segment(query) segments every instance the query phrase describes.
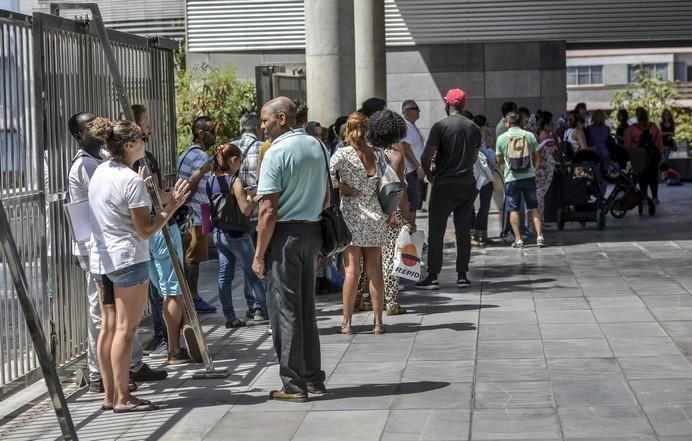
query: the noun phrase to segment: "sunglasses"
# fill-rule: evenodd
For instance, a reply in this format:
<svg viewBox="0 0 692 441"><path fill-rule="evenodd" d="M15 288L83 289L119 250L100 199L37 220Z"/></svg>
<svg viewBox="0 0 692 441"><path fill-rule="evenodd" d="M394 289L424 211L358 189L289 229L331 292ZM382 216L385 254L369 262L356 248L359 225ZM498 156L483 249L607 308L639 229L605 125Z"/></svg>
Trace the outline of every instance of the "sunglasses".
<svg viewBox="0 0 692 441"><path fill-rule="evenodd" d="M419 112L420 112L420 111L419 107L408 107L410 108L406 108L405 111L412 110Z"/></svg>

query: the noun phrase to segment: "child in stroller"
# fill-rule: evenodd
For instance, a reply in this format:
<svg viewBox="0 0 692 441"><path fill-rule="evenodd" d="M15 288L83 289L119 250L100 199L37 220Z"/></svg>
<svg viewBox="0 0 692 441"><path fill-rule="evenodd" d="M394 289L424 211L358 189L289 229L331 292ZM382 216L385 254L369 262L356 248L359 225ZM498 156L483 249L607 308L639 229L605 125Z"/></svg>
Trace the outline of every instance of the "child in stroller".
<svg viewBox="0 0 692 441"><path fill-rule="evenodd" d="M601 157L594 149L583 149L576 152L570 163L559 166L559 173L561 184L560 207L557 212L557 224L558 230L563 230L566 222L577 221L583 225L587 222L596 222L598 229L601 230L605 228L605 210L603 194L601 188Z"/></svg>
<svg viewBox="0 0 692 441"><path fill-rule="evenodd" d="M622 219L630 209L638 208L639 215L643 215L644 205L646 204L650 216L654 216L656 211L656 206L653 199L645 195L643 195L638 184L640 176L646 169L649 160L647 152L643 149L637 148L627 150L629 161L626 166L612 182L615 186L605 202L606 211L610 211L614 218Z"/></svg>

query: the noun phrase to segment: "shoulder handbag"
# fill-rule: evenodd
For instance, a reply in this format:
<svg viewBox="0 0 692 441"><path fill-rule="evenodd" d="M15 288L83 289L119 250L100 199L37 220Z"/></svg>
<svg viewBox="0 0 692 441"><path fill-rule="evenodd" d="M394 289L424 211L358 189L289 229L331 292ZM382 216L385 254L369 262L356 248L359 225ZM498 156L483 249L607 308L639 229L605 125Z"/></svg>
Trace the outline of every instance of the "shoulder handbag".
<svg viewBox="0 0 692 441"><path fill-rule="evenodd" d="M323 241L321 251L322 255L329 258L347 248L352 241L352 237L339 206L335 203L334 190L329 167L329 163L324 145L320 143L324 157L330 194L330 206L324 209L321 214L320 223Z"/></svg>
<svg viewBox="0 0 692 441"><path fill-rule="evenodd" d="M397 173L390 165L385 153L380 149L374 149L377 156L378 166L378 174L380 178L378 197L379 202L382 209L385 214L390 214L396 211L403 196L406 186L400 179Z"/></svg>
<svg viewBox="0 0 692 441"><path fill-rule="evenodd" d="M242 213L236 198L232 191L232 187L238 176L233 176L229 184L225 179L214 176L206 188L210 203L210 212L213 225L223 231L244 232L249 232L253 229L249 217ZM219 183L220 193L212 193L211 189L215 179Z"/></svg>
<svg viewBox="0 0 692 441"><path fill-rule="evenodd" d="M181 233L185 232L192 226L193 218L193 211L191 207L185 204L178 208L173 216L173 219L177 225ZM197 149L202 150L198 147L193 145L184 155L181 160L177 170L177 175L179 175L181 167L185 159L189 153L193 150Z"/></svg>

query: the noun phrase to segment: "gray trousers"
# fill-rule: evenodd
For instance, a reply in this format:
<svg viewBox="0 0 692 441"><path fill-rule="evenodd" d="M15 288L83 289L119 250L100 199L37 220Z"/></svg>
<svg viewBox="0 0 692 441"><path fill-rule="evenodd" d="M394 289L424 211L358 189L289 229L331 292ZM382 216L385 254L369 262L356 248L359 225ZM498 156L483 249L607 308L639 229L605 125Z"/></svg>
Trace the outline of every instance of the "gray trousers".
<svg viewBox="0 0 692 441"><path fill-rule="evenodd" d="M88 344L87 359L90 381L99 381L101 378L100 369L97 356L97 343L101 325L101 313L99 299L95 281L89 269L89 260L88 256L77 256L81 268L85 273L87 284L87 293L89 305L88 336ZM133 373L139 371L143 364L142 357L143 359L142 346L136 333L133 342L132 360L130 369Z"/></svg>
<svg viewBox="0 0 692 441"><path fill-rule="evenodd" d="M281 380L285 391L291 393L306 393L307 381L324 381L326 375L321 369L321 357L319 336L315 308L315 286L317 258L322 244L320 224L290 223L277 223L267 254L268 284L267 296L274 347L279 360Z"/></svg>

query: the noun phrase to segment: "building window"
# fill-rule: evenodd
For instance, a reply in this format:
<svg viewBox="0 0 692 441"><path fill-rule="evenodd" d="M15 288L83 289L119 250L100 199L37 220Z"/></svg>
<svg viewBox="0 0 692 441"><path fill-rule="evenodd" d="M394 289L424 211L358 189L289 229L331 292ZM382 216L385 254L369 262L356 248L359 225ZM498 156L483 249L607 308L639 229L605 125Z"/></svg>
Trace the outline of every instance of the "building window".
<svg viewBox="0 0 692 441"><path fill-rule="evenodd" d="M654 64L632 64L628 66L628 81L632 82L637 71L642 68L650 73L653 78L658 78L663 81L668 81L669 77L668 72L670 66L666 63L658 63Z"/></svg>
<svg viewBox="0 0 692 441"><path fill-rule="evenodd" d="M602 66L572 66L567 68L567 86L584 85L598 85L603 84Z"/></svg>

